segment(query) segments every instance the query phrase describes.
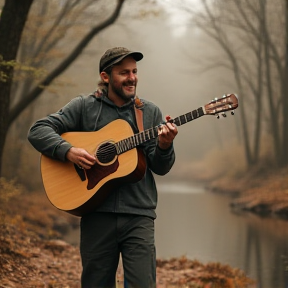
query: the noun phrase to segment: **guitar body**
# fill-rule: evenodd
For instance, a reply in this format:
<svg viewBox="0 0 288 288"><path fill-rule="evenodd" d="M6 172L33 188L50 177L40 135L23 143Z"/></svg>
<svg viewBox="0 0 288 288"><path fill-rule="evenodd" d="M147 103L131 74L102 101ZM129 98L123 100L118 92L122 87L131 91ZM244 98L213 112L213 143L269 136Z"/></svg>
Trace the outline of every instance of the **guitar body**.
<svg viewBox="0 0 288 288"><path fill-rule="evenodd" d="M65 162L61 162L42 155L41 158L41 171L43 183L47 196L50 201L56 208L77 216L81 216L89 212L101 204L111 190L122 183L139 181L144 175L146 168L145 158L143 152L136 147L124 153L116 156L114 160L104 164L97 162L90 170L84 170L79 168L69 161ZM86 149L90 154L94 155L100 146L107 142L114 143L134 135L133 131L128 122L119 119L112 122L98 131L92 132L68 132L61 135L61 137L74 146Z"/></svg>

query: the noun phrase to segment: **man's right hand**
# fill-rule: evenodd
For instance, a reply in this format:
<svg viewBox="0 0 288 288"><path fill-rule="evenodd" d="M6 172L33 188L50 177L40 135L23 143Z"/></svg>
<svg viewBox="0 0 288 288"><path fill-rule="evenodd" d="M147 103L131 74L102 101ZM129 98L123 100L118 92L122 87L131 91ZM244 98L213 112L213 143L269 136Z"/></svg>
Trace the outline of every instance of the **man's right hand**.
<svg viewBox="0 0 288 288"><path fill-rule="evenodd" d="M85 149L81 148L71 147L67 153L66 156L66 158L70 161L74 163L79 167L85 169L89 169L95 164L96 160L96 158L92 155L88 153Z"/></svg>

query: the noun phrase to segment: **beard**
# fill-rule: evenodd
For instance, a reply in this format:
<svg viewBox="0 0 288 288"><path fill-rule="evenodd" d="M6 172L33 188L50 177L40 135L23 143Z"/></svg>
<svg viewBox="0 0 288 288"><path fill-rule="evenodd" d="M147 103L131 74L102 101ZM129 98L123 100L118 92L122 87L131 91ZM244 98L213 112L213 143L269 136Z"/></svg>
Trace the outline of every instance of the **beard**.
<svg viewBox="0 0 288 288"><path fill-rule="evenodd" d="M112 91L118 96L126 102L127 102L135 97L136 93L136 81L127 81L122 83L120 84L122 85L116 85L112 84L111 87Z"/></svg>

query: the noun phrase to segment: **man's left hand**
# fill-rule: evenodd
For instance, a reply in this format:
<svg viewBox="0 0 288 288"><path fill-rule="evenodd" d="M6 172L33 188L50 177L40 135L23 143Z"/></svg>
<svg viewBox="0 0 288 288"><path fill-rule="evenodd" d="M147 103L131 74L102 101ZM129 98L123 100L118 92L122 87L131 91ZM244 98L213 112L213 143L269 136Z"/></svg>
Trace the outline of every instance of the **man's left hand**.
<svg viewBox="0 0 288 288"><path fill-rule="evenodd" d="M168 115L166 118L167 123L160 126L158 130L158 144L160 148L164 150L169 148L172 144L172 143L178 132L177 127L174 123L170 123L169 120L172 118Z"/></svg>

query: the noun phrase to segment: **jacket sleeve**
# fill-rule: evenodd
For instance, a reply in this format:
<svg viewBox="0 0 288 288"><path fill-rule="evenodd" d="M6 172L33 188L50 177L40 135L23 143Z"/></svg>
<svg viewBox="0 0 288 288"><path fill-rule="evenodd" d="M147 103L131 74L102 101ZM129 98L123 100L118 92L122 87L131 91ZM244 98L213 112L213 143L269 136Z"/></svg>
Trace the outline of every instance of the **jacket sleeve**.
<svg viewBox="0 0 288 288"><path fill-rule="evenodd" d="M146 143L144 151L145 151L148 167L151 171L158 175L164 175L168 173L172 167L175 161L175 153L174 149L173 144L167 149L163 150L158 145L158 138L155 139ZM162 115L162 114L159 108L155 106L154 115L149 115L153 117L153 127L155 127L160 124L164 122Z"/></svg>
<svg viewBox="0 0 288 288"><path fill-rule="evenodd" d="M70 131L79 131L81 127L81 106L82 98L83 97L79 96L70 101L67 105L57 112L39 120L34 123L30 129L28 133L28 139L34 148L43 154L49 157L63 161L67 160L65 158L67 151L73 146L64 140L60 135L64 133Z"/></svg>

